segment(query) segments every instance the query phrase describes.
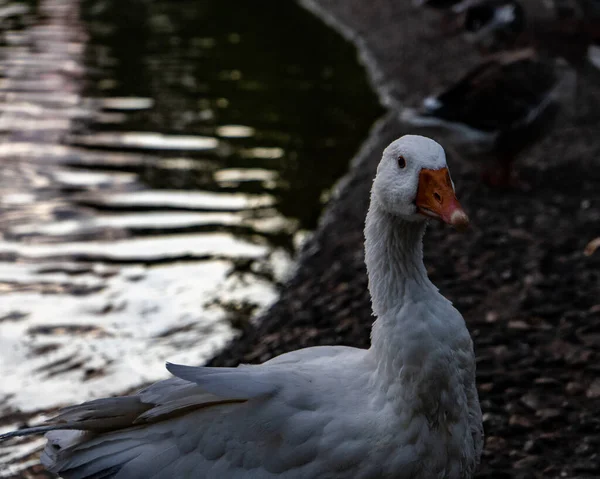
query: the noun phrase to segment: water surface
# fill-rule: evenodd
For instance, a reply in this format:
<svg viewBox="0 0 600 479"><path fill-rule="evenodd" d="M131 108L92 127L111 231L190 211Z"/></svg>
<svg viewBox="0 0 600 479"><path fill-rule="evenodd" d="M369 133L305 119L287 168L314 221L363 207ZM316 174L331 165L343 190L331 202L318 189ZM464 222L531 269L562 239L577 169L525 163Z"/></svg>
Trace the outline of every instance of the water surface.
<svg viewBox="0 0 600 479"><path fill-rule="evenodd" d="M223 347L241 325L274 300L303 236L315 226L332 185L341 175L380 110L351 47L295 3L272 0L156 1L131 0L41 0L29 2L3 2L0 11L0 157L3 167L0 179L0 367L4 376L0 388L1 417L16 411L34 413L69 403L122 392L165 376L164 361L201 363ZM24 454L22 449L4 451L12 462ZM5 419L2 430L16 425Z"/></svg>

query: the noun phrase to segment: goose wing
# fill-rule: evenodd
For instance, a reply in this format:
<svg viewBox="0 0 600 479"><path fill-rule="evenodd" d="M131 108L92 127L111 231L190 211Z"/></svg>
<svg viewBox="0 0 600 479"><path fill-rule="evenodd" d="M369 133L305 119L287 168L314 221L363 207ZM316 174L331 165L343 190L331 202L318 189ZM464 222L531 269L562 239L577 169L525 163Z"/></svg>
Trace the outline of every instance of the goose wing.
<svg viewBox="0 0 600 479"><path fill-rule="evenodd" d="M154 384L134 395L96 400L63 409L49 424L6 434L1 439L29 434L46 433L48 442L42 456L43 465L67 479L102 478L243 477L267 477L271 474L282 474L311 463L318 467L318 456L323 447L322 430L332 416L331 397L322 389L336 382L335 373L330 374L322 364L345 352L357 354L352 348L324 348L311 348L281 356L271 364L233 368L194 367L168 364L167 368L175 377ZM319 401L322 392L330 401ZM341 442L340 436L331 443Z"/></svg>

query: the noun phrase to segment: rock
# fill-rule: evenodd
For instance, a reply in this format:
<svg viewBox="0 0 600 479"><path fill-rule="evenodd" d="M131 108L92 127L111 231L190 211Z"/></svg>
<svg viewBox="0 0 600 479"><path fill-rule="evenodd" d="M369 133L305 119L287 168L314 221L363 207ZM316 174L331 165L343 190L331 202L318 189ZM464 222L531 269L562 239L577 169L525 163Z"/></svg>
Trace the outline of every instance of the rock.
<svg viewBox="0 0 600 479"><path fill-rule="evenodd" d="M600 456L596 455L596 460L578 461L574 464L574 470L579 473L583 472L584 473L590 473L597 474L600 469Z"/></svg>
<svg viewBox="0 0 600 479"><path fill-rule="evenodd" d="M583 385L581 383L572 381L568 383L567 384L565 390L567 394L572 395L577 395L582 393L585 389Z"/></svg>
<svg viewBox="0 0 600 479"><path fill-rule="evenodd" d="M524 429L531 429L532 427L532 422L527 418L523 416L516 415L512 415L509 419L509 425L513 427L518 427Z"/></svg>
<svg viewBox="0 0 600 479"><path fill-rule="evenodd" d="M488 436L485 441L486 451L492 452L501 450L505 448L507 443L505 439L501 437L497 436Z"/></svg>
<svg viewBox="0 0 600 479"><path fill-rule="evenodd" d="M586 394L587 397L593 399L600 398L600 378L596 378L587 389Z"/></svg>
<svg viewBox="0 0 600 479"><path fill-rule="evenodd" d="M547 408L536 411L536 416L537 416L543 419L548 419L555 418L561 416L562 412L560 409L550 408Z"/></svg>
<svg viewBox="0 0 600 479"><path fill-rule="evenodd" d="M539 456L531 455L532 456L527 456L515 462L513 466L516 469L529 469L535 466L540 462L540 458Z"/></svg>
<svg viewBox="0 0 600 479"><path fill-rule="evenodd" d="M540 398L535 394L531 392L526 394L521 397L521 402L534 411L540 408Z"/></svg>
<svg viewBox="0 0 600 479"><path fill-rule="evenodd" d="M512 321L509 321L508 326L509 329L518 330L527 330L531 329L531 326L525 322L521 320L516 320Z"/></svg>

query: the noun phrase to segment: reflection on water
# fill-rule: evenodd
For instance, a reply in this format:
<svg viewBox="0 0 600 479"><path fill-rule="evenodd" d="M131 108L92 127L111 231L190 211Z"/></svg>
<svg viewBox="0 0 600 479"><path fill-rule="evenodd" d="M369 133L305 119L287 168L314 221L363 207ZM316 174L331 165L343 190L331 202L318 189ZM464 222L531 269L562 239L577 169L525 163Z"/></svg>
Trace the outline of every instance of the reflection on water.
<svg viewBox="0 0 600 479"><path fill-rule="evenodd" d="M104 122L95 134L76 137L74 141L106 148L155 148L155 142L163 141L161 148L185 149L202 163L202 168L171 170L155 164L142 173L146 182L154 188L168 188L175 182L183 189L221 190L226 187L215 180L215 173L224 168L256 168L278 173L275 185L270 191L278 200L277 209L286 217L297 218L303 228L314 228L321 209L320 196L342 173L377 111L362 71L357 67L353 48L321 25L312 15L290 2L274 0L193 0L177 1L114 0L107 2L92 2L85 10L91 36L87 53L88 65L95 73L89 77L87 95L100 97ZM252 194L263 189L262 184L248 180L230 187ZM162 133L164 137L141 136L140 130Z"/></svg>
<svg viewBox="0 0 600 479"><path fill-rule="evenodd" d="M16 410L32 412L98 396L117 393L164 376L164 359L200 364L232 337L231 311L243 311L248 317L272 301L294 254L299 233L315 227L326 192L342 173L378 111L352 48L294 3L275 0L90 0L39 0L0 3L0 159L4 168L0 177L0 292L4 295L0 308L0 363L3 373L0 417Z"/></svg>

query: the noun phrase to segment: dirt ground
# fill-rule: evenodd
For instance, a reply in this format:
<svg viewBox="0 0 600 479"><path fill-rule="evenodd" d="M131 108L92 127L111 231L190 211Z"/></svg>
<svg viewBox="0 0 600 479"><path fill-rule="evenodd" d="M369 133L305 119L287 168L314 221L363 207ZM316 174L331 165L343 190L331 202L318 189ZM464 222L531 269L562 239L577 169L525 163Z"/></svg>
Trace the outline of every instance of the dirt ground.
<svg viewBox="0 0 600 479"><path fill-rule="evenodd" d="M425 260L432 280L463 314L476 344L479 389L487 441L478 478L591 478L600 476L600 250L590 257L582 254L587 243L600 234L600 126L593 116L600 89L589 80L579 83L588 114L561 121L557 128L518 161L520 176L531 190L492 190L481 184L477 167L455 154L449 159L459 198L472 217L473 228L464 235L434 224L426 235ZM474 52L459 39L442 41L427 21L406 2L394 0L317 0L309 2L359 45L384 102L392 109L374 128L302 256L297 271L280 298L255 327L250 327L225 351L211 362L215 365L233 365L241 362L260 362L286 351L313 345L338 344L368 347L372 319L363 260L363 224L370 185L382 149L392 140L409 131L396 120L399 105L416 104L423 95L456 78L478 60Z"/></svg>

